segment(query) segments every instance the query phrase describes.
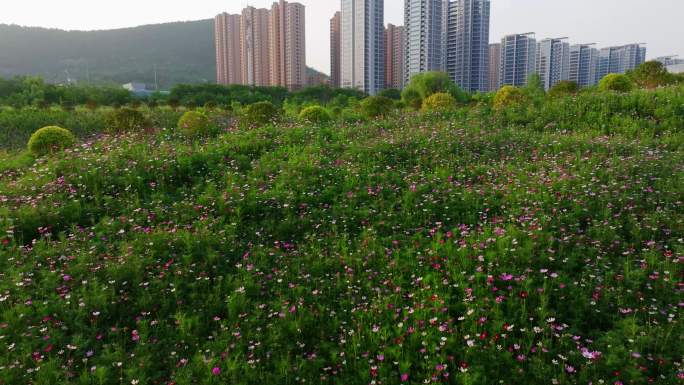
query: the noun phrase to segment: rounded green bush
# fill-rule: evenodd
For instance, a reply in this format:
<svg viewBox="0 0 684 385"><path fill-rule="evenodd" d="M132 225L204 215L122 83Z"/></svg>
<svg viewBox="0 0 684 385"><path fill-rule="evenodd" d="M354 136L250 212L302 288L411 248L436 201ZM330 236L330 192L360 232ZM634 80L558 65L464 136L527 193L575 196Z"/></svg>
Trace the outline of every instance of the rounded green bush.
<svg viewBox="0 0 684 385"><path fill-rule="evenodd" d="M368 118L373 118L387 115L391 112L394 107L394 103L391 99L381 96L372 96L368 97L361 101L360 105L361 111L364 116Z"/></svg>
<svg viewBox="0 0 684 385"><path fill-rule="evenodd" d="M48 126L38 129L30 138L28 144L28 150L35 155L41 156L59 151L72 146L75 144L76 140L75 136L68 130L57 126Z"/></svg>
<svg viewBox="0 0 684 385"><path fill-rule="evenodd" d="M195 111L188 111L182 115L178 122L178 129L184 136L189 137L205 136L209 133L211 124L209 118L203 113Z"/></svg>
<svg viewBox="0 0 684 385"><path fill-rule="evenodd" d="M633 84L629 77L625 75L621 74L608 74L600 81L598 86L600 90L606 91L627 92L631 91L633 88Z"/></svg>
<svg viewBox="0 0 684 385"><path fill-rule="evenodd" d="M265 101L249 104L244 110L244 116L245 122L249 125L262 125L270 123L275 121L279 115L279 111L271 102Z"/></svg>
<svg viewBox="0 0 684 385"><path fill-rule="evenodd" d="M548 92L549 96L556 97L560 96L576 94L579 90L578 84L573 81L569 81L561 81L554 85Z"/></svg>
<svg viewBox="0 0 684 385"><path fill-rule="evenodd" d="M422 112L427 113L442 113L446 112L453 111L456 105L456 99L449 93L440 92L431 95L424 100L422 104Z"/></svg>
<svg viewBox="0 0 684 385"><path fill-rule="evenodd" d="M523 104L526 99L525 93L519 88L512 86L508 85L501 88L496 94L493 101L493 107L497 110L512 106Z"/></svg>
<svg viewBox="0 0 684 385"><path fill-rule="evenodd" d="M147 125L147 120L143 114L143 113L135 109L127 107L113 110L107 115L105 120L106 124L106 131L113 133L121 133L140 130L145 128Z"/></svg>
<svg viewBox="0 0 684 385"><path fill-rule="evenodd" d="M316 105L305 108L300 112L299 117L301 121L308 122L318 124L329 122L332 118L329 112L324 108L320 106Z"/></svg>

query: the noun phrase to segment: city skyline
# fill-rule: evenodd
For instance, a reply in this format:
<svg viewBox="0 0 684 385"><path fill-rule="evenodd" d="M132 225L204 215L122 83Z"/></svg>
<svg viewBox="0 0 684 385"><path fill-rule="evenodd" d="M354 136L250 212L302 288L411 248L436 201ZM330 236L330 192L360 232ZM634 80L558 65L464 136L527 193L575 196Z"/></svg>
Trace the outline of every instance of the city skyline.
<svg viewBox="0 0 684 385"><path fill-rule="evenodd" d="M535 30L537 39L567 36L572 43L596 43L596 47L618 46L638 42L647 43L648 59L664 56L677 55L684 58L684 41L676 37L684 35L684 25L678 22L678 15L684 13L684 2L676 0L660 0L649 3L648 7L634 7L641 3L634 0L606 0L599 2L580 0L572 2L541 0L493 0L491 4L491 16L490 43L499 42L504 35ZM26 0L4 10L0 17L0 23L79 30L108 29L175 21L209 19L220 13L237 14L247 5L259 8L269 8L274 0L244 0L236 1L196 0L191 7L153 0L143 3L123 0L115 4L99 4L96 8L84 0L67 0L53 4L38 0ZM330 19L340 7L340 0L299 0L306 8L307 32L306 41L307 53L306 60L308 65L326 74L330 72ZM399 26L404 24L404 0L385 0L385 25L390 23ZM563 14L563 18L549 17L534 17L543 14ZM139 11L134 13L124 12L127 3ZM45 10L39 14L34 13L36 8ZM611 23L605 23L605 19L610 16Z"/></svg>

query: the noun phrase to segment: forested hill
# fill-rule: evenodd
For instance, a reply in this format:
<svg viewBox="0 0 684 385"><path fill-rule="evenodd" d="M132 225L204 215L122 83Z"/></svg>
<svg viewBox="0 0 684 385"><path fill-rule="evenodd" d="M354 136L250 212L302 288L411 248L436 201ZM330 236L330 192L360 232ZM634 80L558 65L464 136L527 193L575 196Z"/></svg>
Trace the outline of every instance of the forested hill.
<svg viewBox="0 0 684 385"><path fill-rule="evenodd" d="M125 83L133 81L153 84L155 65L157 69L160 87L167 88L178 83L214 82L215 78L215 55L213 39L213 19L187 22L178 22L112 30L94 31L68 31L11 25L0 25L0 76L24 75L28 74L43 76L47 82L64 83L69 78L82 82L89 80L93 83Z"/></svg>

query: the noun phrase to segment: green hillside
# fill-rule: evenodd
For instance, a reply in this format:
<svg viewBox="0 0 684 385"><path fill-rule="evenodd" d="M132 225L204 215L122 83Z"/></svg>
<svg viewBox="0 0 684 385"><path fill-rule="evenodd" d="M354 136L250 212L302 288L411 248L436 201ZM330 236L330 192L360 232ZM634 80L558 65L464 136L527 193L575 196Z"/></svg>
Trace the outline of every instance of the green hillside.
<svg viewBox="0 0 684 385"><path fill-rule="evenodd" d="M79 82L90 81L94 83L124 83L132 81L154 84L154 67L157 67L160 86L165 88L178 83L212 82L215 78L215 56L213 44L213 24L211 20L189 21L104 31L68 31L0 24L0 76L7 76L28 74L41 75L49 82L62 83L69 77Z"/></svg>
<svg viewBox="0 0 684 385"><path fill-rule="evenodd" d="M154 70L156 66L160 88L165 89L180 83L215 82L215 55L213 39L213 20L205 20L149 25L113 30L91 31L70 31L0 24L0 76L7 77L18 75L40 75L49 83L66 83L69 78L79 83L90 82L96 84L139 82L154 84ZM309 72L318 72L309 68Z"/></svg>

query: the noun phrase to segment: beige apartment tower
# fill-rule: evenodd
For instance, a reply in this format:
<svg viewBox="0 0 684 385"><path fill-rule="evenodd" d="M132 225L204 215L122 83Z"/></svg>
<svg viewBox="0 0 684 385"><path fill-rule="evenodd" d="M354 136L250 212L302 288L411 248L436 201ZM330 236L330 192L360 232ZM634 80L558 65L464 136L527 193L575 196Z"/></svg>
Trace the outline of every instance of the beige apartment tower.
<svg viewBox="0 0 684 385"><path fill-rule="evenodd" d="M242 58L241 51L240 34L241 16L224 13L216 16L215 21L215 37L216 57L217 83L226 85L231 84L242 84L242 71L241 66Z"/></svg>
<svg viewBox="0 0 684 385"><path fill-rule="evenodd" d="M243 10L241 22L242 66L242 74L243 84L253 86L271 86L271 76L270 71L271 67L270 52L270 35L269 31L270 23L270 13L268 9L259 9L252 7L248 7Z"/></svg>
<svg viewBox="0 0 684 385"><path fill-rule="evenodd" d="M386 61L385 65L386 71L385 76L386 74L385 84L386 88L402 89L404 85L405 39L405 29L401 26L396 26L392 24L388 24L385 33Z"/></svg>
<svg viewBox="0 0 684 385"><path fill-rule="evenodd" d="M489 66L488 91L497 91L500 87L500 80L499 78L500 74L501 58L501 43L494 43L489 45Z"/></svg>
<svg viewBox="0 0 684 385"><path fill-rule="evenodd" d="M331 67L330 85L334 88L338 88L342 85L340 79L341 73L341 57L340 59L341 52L340 48L341 44L341 12L338 11L330 21L330 25Z"/></svg>
<svg viewBox="0 0 684 385"><path fill-rule="evenodd" d="M272 6L270 17L270 57L271 66L270 73L271 85L286 87L291 90L303 88L306 84L305 7L301 4L281 0Z"/></svg>
<svg viewBox="0 0 684 385"><path fill-rule="evenodd" d="M215 35L217 84L240 84L254 86L280 86L295 90L304 87L306 83L305 8L302 4L281 0L272 5L271 9L249 7L244 8L241 15L219 14L215 19Z"/></svg>

